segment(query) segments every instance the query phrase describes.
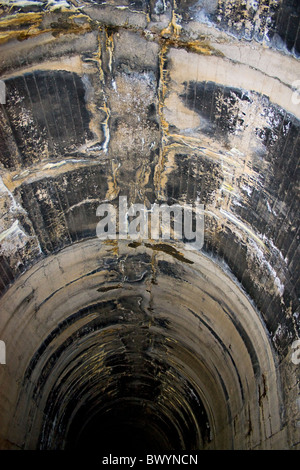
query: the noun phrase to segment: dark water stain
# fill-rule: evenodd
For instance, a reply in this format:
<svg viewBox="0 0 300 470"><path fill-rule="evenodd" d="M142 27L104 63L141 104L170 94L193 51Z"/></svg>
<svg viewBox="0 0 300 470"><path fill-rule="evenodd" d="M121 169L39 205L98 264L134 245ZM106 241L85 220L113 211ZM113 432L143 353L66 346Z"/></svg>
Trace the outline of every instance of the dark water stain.
<svg viewBox="0 0 300 470"><path fill-rule="evenodd" d="M154 250L166 253L179 260L188 264L194 264L194 262L186 258L178 251L173 247L167 244L161 243L154 244L146 243L145 242L145 246Z"/></svg>

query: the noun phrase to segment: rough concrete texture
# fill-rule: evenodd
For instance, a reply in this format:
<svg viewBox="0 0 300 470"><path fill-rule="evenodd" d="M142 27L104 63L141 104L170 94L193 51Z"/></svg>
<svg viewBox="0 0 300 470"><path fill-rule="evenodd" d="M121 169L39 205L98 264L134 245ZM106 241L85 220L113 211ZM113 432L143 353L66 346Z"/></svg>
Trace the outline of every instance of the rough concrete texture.
<svg viewBox="0 0 300 470"><path fill-rule="evenodd" d="M4 1L0 6L0 77L6 84L6 104L0 105L0 336L7 346L7 364L0 366L0 448L49 449L93 445L94 431L101 421L105 445L112 445L113 424L120 430L132 429L141 449L300 449L299 369L296 342L299 338L299 107L296 81L300 79L300 12L297 0L133 1ZM147 240L102 242L96 238L97 208L104 200L117 206L119 196L128 196L128 203L154 204L203 203L205 208L205 244L199 253L187 250L183 243Z"/></svg>

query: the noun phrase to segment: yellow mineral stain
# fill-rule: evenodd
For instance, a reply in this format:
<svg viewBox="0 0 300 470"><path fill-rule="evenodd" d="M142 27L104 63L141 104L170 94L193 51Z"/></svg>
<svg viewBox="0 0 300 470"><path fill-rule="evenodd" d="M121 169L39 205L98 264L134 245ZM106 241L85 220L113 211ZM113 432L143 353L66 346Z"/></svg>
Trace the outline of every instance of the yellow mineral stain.
<svg viewBox="0 0 300 470"><path fill-rule="evenodd" d="M98 47L97 52L93 55L95 55L95 60L96 60L99 72L99 78L101 83L104 83L104 74L102 66L102 54L101 41L100 32L101 34L101 30L100 28L98 35Z"/></svg>
<svg viewBox="0 0 300 470"><path fill-rule="evenodd" d="M210 45L207 41L203 40L199 40L189 41L180 40L177 38L171 37L164 39L165 44L172 48L181 49L185 49L186 51L208 56L213 55L218 56L223 58L224 54Z"/></svg>
<svg viewBox="0 0 300 470"><path fill-rule="evenodd" d="M222 190L223 189L227 191L232 192L234 190L233 186L232 186L229 184L225 182L224 182L222 186Z"/></svg>
<svg viewBox="0 0 300 470"><path fill-rule="evenodd" d="M177 6L175 0L174 0L171 20L168 26L161 31L161 37L164 41L167 46L175 48L184 49L198 54L207 55L211 55L224 56L222 53L211 46L209 44L206 40L202 40L186 41L180 38L182 28L178 22L183 18L176 11Z"/></svg>
<svg viewBox="0 0 300 470"><path fill-rule="evenodd" d="M163 43L159 53L159 63L160 79L158 93L158 112L160 120L160 124L162 135L161 139L162 145L160 149L159 155L158 162L155 169L154 178L154 182L156 190L159 196L161 192L161 177L164 165L165 152L164 148L166 141L166 136L169 131L169 126L167 122L164 117L163 110L165 98L167 91L167 73L164 67L166 59L166 55L168 51L168 46Z"/></svg>
<svg viewBox="0 0 300 470"><path fill-rule="evenodd" d="M79 34L91 31L91 26L88 17L86 17L88 21L83 24L76 23L75 19L85 17L81 14L73 14L64 19L50 25L51 26L43 29L42 20L49 12L41 13L27 13L11 15L0 19L0 44L4 44L10 40L15 39L22 41L46 33L50 33L55 37L67 34ZM18 25L22 27L22 29L18 29ZM29 27L24 28L25 24Z"/></svg>
<svg viewBox="0 0 300 470"><path fill-rule="evenodd" d="M108 179L107 184L108 182L108 190L105 196L106 200L111 200L115 199L118 195L120 191L120 189L118 185L117 177L117 173L121 165L121 164L112 159L111 164L112 162L112 174Z"/></svg>
<svg viewBox="0 0 300 470"><path fill-rule="evenodd" d="M12 30L5 32L0 32L0 44L4 44L10 40L16 39L20 41L24 40L30 37L34 37L40 35L41 33L40 29L34 28L30 28L32 29L20 30ZM45 30L42 32L50 32L49 28L47 31Z"/></svg>
<svg viewBox="0 0 300 470"><path fill-rule="evenodd" d="M175 38L179 37L182 27L178 24L177 20L181 20L181 15L180 15L175 11L176 7L176 3L175 0L174 1L172 12L171 20L167 28L163 29L161 33L162 35L163 36L167 36L168 38L169 34Z"/></svg>
<svg viewBox="0 0 300 470"><path fill-rule="evenodd" d="M119 251L118 240L112 239L107 239L109 240L104 240L103 243L108 246L111 246L111 250L110 250L115 256L119 256Z"/></svg>
<svg viewBox="0 0 300 470"><path fill-rule="evenodd" d="M137 169L136 176L137 184L139 188L143 188L148 184L150 175L151 174L151 170L148 165L143 164L142 166Z"/></svg>
<svg viewBox="0 0 300 470"><path fill-rule="evenodd" d="M166 44L163 44L159 53L159 62L160 80L158 93L159 97L158 111L162 130L167 133L169 129L169 124L165 121L163 113L164 102L167 91L167 72L164 67L165 67L166 57L169 49Z"/></svg>
<svg viewBox="0 0 300 470"><path fill-rule="evenodd" d="M30 12L28 13L20 13L12 15L9 15L2 18L0 18L0 29L8 29L13 26L17 26L21 25L28 24L29 26L34 24L39 25L41 22L43 18L43 13L38 13Z"/></svg>

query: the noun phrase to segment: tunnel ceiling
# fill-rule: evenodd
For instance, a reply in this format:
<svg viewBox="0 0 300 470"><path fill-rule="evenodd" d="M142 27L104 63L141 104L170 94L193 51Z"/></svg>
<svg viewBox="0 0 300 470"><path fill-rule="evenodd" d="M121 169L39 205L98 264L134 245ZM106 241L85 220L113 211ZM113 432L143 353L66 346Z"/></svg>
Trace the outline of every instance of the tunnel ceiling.
<svg viewBox="0 0 300 470"><path fill-rule="evenodd" d="M177 449L298 449L300 440L299 371L297 351L299 336L299 162L300 6L297 0L101 1L0 1L0 78L5 84L6 100L0 107L0 338L6 344L6 364L0 364L0 448L27 449L62 449L99 446L98 434L104 448ZM204 244L201 250L193 250L180 240L100 240L96 237L97 207L104 202L118 206L119 196L127 196L129 204L186 204L204 204Z"/></svg>

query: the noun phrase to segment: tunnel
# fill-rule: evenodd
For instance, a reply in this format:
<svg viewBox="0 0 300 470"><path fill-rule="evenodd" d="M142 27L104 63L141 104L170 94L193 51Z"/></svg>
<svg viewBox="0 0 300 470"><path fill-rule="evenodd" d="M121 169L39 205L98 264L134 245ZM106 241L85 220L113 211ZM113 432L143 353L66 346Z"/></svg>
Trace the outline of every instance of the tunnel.
<svg viewBox="0 0 300 470"><path fill-rule="evenodd" d="M299 294L300 8L298 0L50 0L2 0L0 7L0 427L0 450L75 450L82 449L131 453L215 450L300 450L299 339ZM203 238L199 244L185 232L176 237L177 210L201 207ZM169 208L170 231L163 237L164 223L156 233L150 230L156 207ZM120 200L127 202L124 221L120 215ZM122 220L136 231L122 233ZM114 217L102 221L110 210Z"/></svg>

